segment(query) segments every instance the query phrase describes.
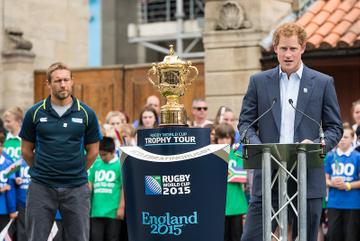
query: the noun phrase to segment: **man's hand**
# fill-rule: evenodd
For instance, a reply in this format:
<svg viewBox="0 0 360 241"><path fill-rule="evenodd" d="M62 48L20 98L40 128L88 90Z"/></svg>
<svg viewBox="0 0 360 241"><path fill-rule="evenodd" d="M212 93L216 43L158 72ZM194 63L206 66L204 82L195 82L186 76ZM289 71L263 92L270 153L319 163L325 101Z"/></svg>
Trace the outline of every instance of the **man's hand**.
<svg viewBox="0 0 360 241"><path fill-rule="evenodd" d="M301 141L301 143L306 144L310 144L315 143L313 141L308 139L303 139L305 140Z"/></svg>
<svg viewBox="0 0 360 241"><path fill-rule="evenodd" d="M14 212L9 214L10 219L16 219L18 214L17 212Z"/></svg>

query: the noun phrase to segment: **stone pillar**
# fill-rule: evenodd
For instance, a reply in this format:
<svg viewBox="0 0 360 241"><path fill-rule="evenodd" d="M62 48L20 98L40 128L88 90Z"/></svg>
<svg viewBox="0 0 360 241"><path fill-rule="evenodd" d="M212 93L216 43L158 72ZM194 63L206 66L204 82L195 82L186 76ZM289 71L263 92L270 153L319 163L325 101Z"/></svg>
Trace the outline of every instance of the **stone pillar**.
<svg viewBox="0 0 360 241"><path fill-rule="evenodd" d="M1 102L2 104L0 108L3 110L14 106L18 106L25 109L33 104L34 96L34 79L33 75L35 54L30 51L32 47L31 42L22 38L22 32L17 29L6 29L4 39L4 49L2 52L2 84Z"/></svg>
<svg viewBox="0 0 360 241"><path fill-rule="evenodd" d="M260 42L277 24L287 14L291 12L291 1L267 0L229 0L225 1L221 0L207 0L205 7L205 25L203 37L205 56L205 91L206 99L210 107L208 117L214 119L219 106L223 105L230 107L234 112L236 117L238 117L242 103L243 96L246 92L250 76L255 73L261 71L261 51Z"/></svg>

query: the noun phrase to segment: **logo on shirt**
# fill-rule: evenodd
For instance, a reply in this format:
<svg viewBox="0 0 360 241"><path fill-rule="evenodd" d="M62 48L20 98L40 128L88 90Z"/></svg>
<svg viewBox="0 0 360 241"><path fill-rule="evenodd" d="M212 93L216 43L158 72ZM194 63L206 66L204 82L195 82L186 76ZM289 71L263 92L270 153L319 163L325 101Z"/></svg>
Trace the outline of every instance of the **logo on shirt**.
<svg viewBox="0 0 360 241"><path fill-rule="evenodd" d="M354 176L356 168L355 167L353 163L344 163L337 160L334 161L336 162L331 165L332 169L332 177L342 177L342 179L346 182L350 182L354 180Z"/></svg>
<svg viewBox="0 0 360 241"><path fill-rule="evenodd" d="M83 119L81 118L72 118L72 122L82 124L83 123Z"/></svg>
<svg viewBox="0 0 360 241"><path fill-rule="evenodd" d="M97 170L96 172L95 170L94 187L94 193L103 193L112 194L115 186L116 177L116 173L112 170L104 171L106 170Z"/></svg>
<svg viewBox="0 0 360 241"><path fill-rule="evenodd" d="M40 122L47 122L47 120L48 122L47 117L42 117L41 119L40 117Z"/></svg>
<svg viewBox="0 0 360 241"><path fill-rule="evenodd" d="M182 174L178 175L173 175L151 176L145 176L145 194L148 195L186 195L191 193L191 189L190 174Z"/></svg>

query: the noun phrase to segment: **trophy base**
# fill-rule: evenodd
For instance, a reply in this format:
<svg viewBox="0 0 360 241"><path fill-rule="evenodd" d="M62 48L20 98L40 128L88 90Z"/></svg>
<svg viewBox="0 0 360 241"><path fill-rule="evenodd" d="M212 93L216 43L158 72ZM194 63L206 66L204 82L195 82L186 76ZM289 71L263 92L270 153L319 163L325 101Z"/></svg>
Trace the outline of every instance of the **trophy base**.
<svg viewBox="0 0 360 241"><path fill-rule="evenodd" d="M186 111L184 110L161 110L160 115L160 122L159 126L187 126L187 118Z"/></svg>

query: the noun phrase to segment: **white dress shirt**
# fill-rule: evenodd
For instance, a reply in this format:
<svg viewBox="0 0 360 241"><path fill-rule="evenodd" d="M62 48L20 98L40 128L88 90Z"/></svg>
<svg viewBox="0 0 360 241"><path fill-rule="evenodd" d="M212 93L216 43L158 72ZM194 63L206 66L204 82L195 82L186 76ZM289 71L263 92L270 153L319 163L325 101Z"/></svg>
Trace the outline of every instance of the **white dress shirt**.
<svg viewBox="0 0 360 241"><path fill-rule="evenodd" d="M293 104L296 108L301 77L302 77L303 68L303 64L301 62L300 68L296 72L291 74L289 78L285 72L282 72L281 65L279 69L280 81L280 88L281 110L281 117L280 138L279 143L294 143L294 137L295 111L288 101L289 99L293 99Z"/></svg>

